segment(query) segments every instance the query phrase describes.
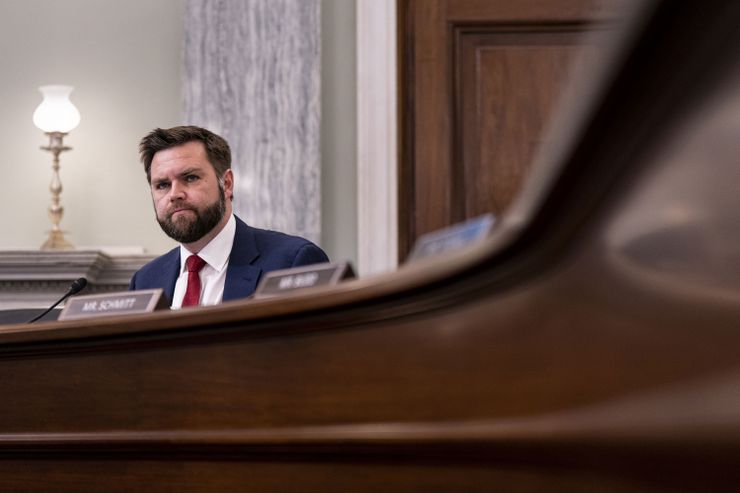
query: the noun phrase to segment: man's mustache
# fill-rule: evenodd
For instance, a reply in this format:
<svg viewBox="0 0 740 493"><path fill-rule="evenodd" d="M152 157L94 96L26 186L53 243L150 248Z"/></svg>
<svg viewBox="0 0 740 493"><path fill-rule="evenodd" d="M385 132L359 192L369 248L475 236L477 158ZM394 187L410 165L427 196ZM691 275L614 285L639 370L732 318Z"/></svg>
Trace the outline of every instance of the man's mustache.
<svg viewBox="0 0 740 493"><path fill-rule="evenodd" d="M178 204L178 205L171 207L168 208L166 212L167 217L170 219L175 212L189 210L195 212L197 215L197 208L194 207L188 204Z"/></svg>

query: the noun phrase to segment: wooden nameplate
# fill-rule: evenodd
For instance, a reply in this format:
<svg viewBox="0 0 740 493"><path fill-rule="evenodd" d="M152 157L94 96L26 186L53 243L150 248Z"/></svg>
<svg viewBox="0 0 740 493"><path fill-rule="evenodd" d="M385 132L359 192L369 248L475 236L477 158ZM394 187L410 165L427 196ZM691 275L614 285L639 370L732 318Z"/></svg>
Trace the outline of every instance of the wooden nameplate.
<svg viewBox="0 0 740 493"><path fill-rule="evenodd" d="M268 272L263 276L254 294L255 299L277 296L298 290L337 284L342 281L354 278L355 274L349 261L340 263L326 263Z"/></svg>
<svg viewBox="0 0 740 493"><path fill-rule="evenodd" d="M60 314L58 320L73 320L105 316L131 314L149 313L156 310L169 308L169 303L162 289L153 289L149 290L128 291L91 295L70 297Z"/></svg>

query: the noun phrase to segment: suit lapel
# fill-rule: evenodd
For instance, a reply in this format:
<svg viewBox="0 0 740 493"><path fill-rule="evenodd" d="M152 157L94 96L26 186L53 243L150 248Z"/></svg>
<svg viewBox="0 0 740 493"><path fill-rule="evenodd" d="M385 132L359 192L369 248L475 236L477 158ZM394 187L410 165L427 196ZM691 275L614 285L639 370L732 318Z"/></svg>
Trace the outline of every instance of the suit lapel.
<svg viewBox="0 0 740 493"><path fill-rule="evenodd" d="M223 297L223 301L245 298L254 292L262 272L261 268L251 264L259 255L252 229L236 216L236 232L227 270Z"/></svg>
<svg viewBox="0 0 740 493"><path fill-rule="evenodd" d="M173 299L176 281L180 274L180 248L175 248L168 253L162 268L164 279L164 283L163 283L165 295L168 297L168 301L171 303Z"/></svg>
<svg viewBox="0 0 740 493"><path fill-rule="evenodd" d="M230 260L225 283L223 297L223 301L227 301L237 299L242 299L252 294L256 288L257 284L263 270L253 265L232 265Z"/></svg>

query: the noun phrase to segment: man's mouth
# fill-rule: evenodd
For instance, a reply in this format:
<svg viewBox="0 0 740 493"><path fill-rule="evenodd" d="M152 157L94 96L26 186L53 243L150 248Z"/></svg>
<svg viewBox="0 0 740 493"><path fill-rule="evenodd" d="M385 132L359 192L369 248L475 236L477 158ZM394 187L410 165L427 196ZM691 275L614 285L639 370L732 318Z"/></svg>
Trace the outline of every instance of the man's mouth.
<svg viewBox="0 0 740 493"><path fill-rule="evenodd" d="M174 217L178 215L181 215L187 212L194 212L193 209L189 208L181 207L182 208L177 208L172 210L172 211L169 215L170 217Z"/></svg>

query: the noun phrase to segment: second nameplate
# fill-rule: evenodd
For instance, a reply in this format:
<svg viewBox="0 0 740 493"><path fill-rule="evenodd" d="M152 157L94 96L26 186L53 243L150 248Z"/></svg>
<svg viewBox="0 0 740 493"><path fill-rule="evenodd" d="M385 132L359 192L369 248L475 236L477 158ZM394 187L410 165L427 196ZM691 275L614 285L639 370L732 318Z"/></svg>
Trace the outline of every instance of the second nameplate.
<svg viewBox="0 0 740 493"><path fill-rule="evenodd" d="M335 285L342 281L354 278L355 274L349 261L341 263L324 263L289 269L268 272L262 278L254 294L255 299L267 298L281 295L298 290L322 286Z"/></svg>

